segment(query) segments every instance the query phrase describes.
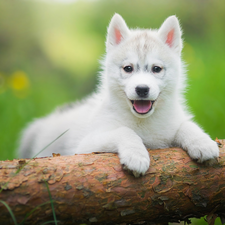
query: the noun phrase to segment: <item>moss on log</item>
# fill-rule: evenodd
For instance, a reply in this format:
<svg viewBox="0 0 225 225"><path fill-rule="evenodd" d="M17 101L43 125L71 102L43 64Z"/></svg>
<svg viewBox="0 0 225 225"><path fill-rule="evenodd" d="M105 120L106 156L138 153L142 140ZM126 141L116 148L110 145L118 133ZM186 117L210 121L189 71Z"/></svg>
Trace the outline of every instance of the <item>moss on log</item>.
<svg viewBox="0 0 225 225"><path fill-rule="evenodd" d="M22 160L0 161L0 183L2 190L0 194L0 200L6 202L12 211L18 223L26 219L24 224L40 224L46 221L53 220L53 214L50 200L52 197L57 220L64 224L116 224L134 222L149 221L149 224L182 220L186 220L191 217L200 217L205 215L222 214L225 208L225 140L221 140L219 163L211 167L199 164L190 159L186 152L179 148L175 148L156 150L149 150L151 157L151 165L145 176L137 178L122 169L117 155L111 153L72 155L74 156L59 156L33 159L27 164L28 159ZM4 204L0 203L0 224L14 224L10 215ZM46 183L48 185L51 195L49 195ZM28 214L35 209L30 215Z"/></svg>

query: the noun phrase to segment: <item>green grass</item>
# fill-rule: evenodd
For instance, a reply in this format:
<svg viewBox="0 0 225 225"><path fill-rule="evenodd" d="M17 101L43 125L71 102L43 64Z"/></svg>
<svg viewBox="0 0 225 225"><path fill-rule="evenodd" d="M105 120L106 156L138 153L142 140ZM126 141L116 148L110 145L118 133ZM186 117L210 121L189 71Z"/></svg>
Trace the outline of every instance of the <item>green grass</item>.
<svg viewBox="0 0 225 225"><path fill-rule="evenodd" d="M225 47L224 43L218 48L218 43L211 44L211 46L208 46L207 43L192 43L193 53L192 58L186 56L189 64L188 69L188 81L189 85L187 94L188 104L191 110L195 116L195 119L201 127L203 127L206 132L210 134L213 139L217 138L224 138L225 136L224 128L225 122L224 117L225 119L225 68L224 64L225 56L223 50ZM184 57L186 52L184 48Z"/></svg>
<svg viewBox="0 0 225 225"><path fill-rule="evenodd" d="M45 181L47 189L47 190L50 198L52 211L53 215L54 221L53 221L55 225L57 225L58 221L57 221L54 207L54 203L52 198L51 193L49 189L48 183L46 182ZM45 224L49 223L50 222L46 222Z"/></svg>
<svg viewBox="0 0 225 225"><path fill-rule="evenodd" d="M31 81L31 85L28 96L24 98L19 97L13 90L9 88L4 92L0 94L0 109L1 107L0 116L1 131L0 140L0 160L12 159L16 157L16 153L15 151L18 145L20 134L23 128L30 122L34 119L38 117L43 116L52 111L53 111L56 106L68 101L72 101L72 95L63 84L53 78L52 80L47 79L43 82L37 79L33 81Z"/></svg>
<svg viewBox="0 0 225 225"><path fill-rule="evenodd" d="M2 200L0 200L0 204L1 203L6 207L10 214L15 225L17 225L17 222L15 217L11 209L8 205L7 203Z"/></svg>
<svg viewBox="0 0 225 225"><path fill-rule="evenodd" d="M0 203L2 203L7 209L10 214L11 217L13 221L14 225L24 225L24 222L25 224L27 218L34 212L39 208L45 205L50 203L51 205L53 215L53 219L55 219L51 221L47 221L43 223L42 224L42 225L47 224L53 224L57 225L59 221L56 219L56 216L54 206L54 200L52 198L51 193L49 189L48 183L46 181L46 187L49 195L50 201L48 201L44 203L39 205L30 211L20 223L18 224L14 214L9 206L5 201L1 200L0 199Z"/></svg>

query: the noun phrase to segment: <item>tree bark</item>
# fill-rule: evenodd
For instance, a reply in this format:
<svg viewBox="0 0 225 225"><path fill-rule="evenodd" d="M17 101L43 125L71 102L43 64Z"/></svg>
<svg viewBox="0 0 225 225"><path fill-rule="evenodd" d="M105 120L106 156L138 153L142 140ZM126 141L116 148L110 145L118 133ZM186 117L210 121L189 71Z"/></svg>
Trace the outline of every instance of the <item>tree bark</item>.
<svg viewBox="0 0 225 225"><path fill-rule="evenodd" d="M137 178L122 169L117 155L112 153L88 154L39 158L31 159L28 164L28 159L24 160L0 161L0 182L1 188L0 199L8 204L18 223L25 219L25 224L40 224L44 222L53 220L54 211L59 224L118 224L131 222L141 224L142 221L148 221L148 224L153 224L185 220L191 217L200 217L206 215L224 215L225 209L225 140L221 140L219 163L211 167L196 163L181 149L175 148L156 150L149 150L151 157L151 165L145 176ZM0 201L0 224L14 224L11 216L5 205ZM51 207L50 199L53 200L54 208ZM26 218L31 211L32 213Z"/></svg>

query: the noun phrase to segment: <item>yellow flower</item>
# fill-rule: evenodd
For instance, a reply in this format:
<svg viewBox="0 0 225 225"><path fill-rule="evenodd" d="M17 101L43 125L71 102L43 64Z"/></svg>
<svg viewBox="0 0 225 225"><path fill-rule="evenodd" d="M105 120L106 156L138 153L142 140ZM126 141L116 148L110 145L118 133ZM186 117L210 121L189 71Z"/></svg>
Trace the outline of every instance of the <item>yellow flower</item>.
<svg viewBox="0 0 225 225"><path fill-rule="evenodd" d="M24 98L28 96L30 89L30 83L28 77L26 73L22 71L15 71L8 79L8 86L12 89L15 96L19 98Z"/></svg>
<svg viewBox="0 0 225 225"><path fill-rule="evenodd" d="M21 91L26 90L29 88L30 84L27 76L25 72L21 71L18 71L14 72L11 76L10 82L10 86L13 90L17 91Z"/></svg>

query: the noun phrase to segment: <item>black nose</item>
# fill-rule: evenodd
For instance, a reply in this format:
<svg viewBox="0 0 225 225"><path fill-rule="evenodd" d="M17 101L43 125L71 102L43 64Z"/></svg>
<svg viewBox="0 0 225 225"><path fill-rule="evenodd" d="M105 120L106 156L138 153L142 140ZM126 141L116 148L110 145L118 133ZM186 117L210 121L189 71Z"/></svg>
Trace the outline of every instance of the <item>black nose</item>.
<svg viewBox="0 0 225 225"><path fill-rule="evenodd" d="M147 97L149 92L149 87L146 85L138 85L135 89L136 92L139 97Z"/></svg>

